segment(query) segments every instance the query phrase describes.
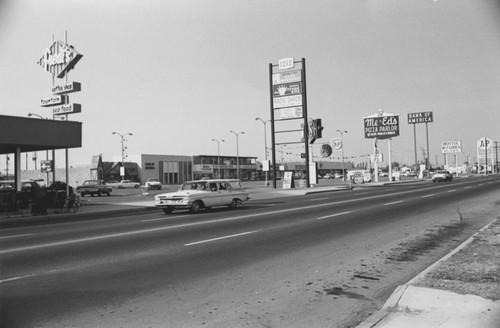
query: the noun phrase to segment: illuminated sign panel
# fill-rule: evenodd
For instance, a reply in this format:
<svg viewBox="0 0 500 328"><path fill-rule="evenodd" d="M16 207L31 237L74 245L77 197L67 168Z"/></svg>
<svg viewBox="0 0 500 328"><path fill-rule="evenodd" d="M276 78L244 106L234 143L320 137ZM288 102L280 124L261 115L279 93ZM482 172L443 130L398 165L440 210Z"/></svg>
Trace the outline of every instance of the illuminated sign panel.
<svg viewBox="0 0 500 328"><path fill-rule="evenodd" d="M77 62L81 59L82 55L77 52L72 46L66 44L61 41L55 41L49 48L45 50L45 54L39 59L37 63L46 71L50 73L58 78L63 78L69 70L70 71L74 67Z"/></svg>
<svg viewBox="0 0 500 328"><path fill-rule="evenodd" d="M388 116L370 117L364 119L364 124L365 138L371 138L386 139L394 137L399 136L399 116L395 115L396 116Z"/></svg>

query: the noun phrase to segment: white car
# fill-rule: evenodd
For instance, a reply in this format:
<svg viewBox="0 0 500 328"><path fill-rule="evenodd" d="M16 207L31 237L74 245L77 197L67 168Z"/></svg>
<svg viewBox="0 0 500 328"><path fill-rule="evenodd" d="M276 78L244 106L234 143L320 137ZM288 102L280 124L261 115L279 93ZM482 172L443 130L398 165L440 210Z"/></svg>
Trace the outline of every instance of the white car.
<svg viewBox="0 0 500 328"><path fill-rule="evenodd" d="M138 182L133 182L130 180L121 180L120 182L116 184L116 188L120 189L131 188L138 188L140 187L140 183Z"/></svg>
<svg viewBox="0 0 500 328"><path fill-rule="evenodd" d="M149 191L149 189L154 189L161 190L162 186L160 180L158 179L150 178L146 181L145 185Z"/></svg>
<svg viewBox="0 0 500 328"><path fill-rule="evenodd" d="M160 194L155 196L155 206L163 209L166 214L170 213L175 209L189 209L192 213L196 213L203 209L208 209L217 206L227 206L230 208L235 208L241 203L250 199L249 193L241 185L240 180L232 179L208 179L202 180L190 181L183 183L178 191L169 193Z"/></svg>

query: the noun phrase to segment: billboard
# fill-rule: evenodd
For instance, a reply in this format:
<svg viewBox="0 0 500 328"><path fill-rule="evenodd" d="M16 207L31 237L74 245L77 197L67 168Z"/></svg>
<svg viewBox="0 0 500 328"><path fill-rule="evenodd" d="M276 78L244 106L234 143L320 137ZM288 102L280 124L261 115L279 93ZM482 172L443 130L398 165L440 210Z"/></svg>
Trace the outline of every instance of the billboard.
<svg viewBox="0 0 500 328"><path fill-rule="evenodd" d="M394 137L399 136L399 115L389 115L385 116L376 116L364 118L364 126L365 138L371 138L386 139Z"/></svg>
<svg viewBox="0 0 500 328"><path fill-rule="evenodd" d="M462 150L461 141L459 140L457 141L446 141L441 143L441 147L442 151L443 154L452 153L458 153L462 152Z"/></svg>
<svg viewBox="0 0 500 328"><path fill-rule="evenodd" d="M430 123L433 122L433 112L420 112L416 113L409 113L408 116L408 124L426 123Z"/></svg>

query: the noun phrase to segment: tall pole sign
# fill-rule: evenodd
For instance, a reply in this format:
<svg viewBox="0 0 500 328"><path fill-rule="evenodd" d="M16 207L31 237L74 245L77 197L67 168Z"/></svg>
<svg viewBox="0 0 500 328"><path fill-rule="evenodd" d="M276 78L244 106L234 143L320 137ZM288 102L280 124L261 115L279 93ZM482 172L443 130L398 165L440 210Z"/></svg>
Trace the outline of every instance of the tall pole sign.
<svg viewBox="0 0 500 328"><path fill-rule="evenodd" d="M389 176L389 179L392 180L392 163L390 147L390 142L392 137L399 136L399 115L397 114L386 113L381 109L379 109L378 113L372 115L364 118L364 126L365 138L374 138L374 152L373 157L377 158L379 153L378 150L378 139L388 139ZM375 182L378 182L378 165L375 160L374 165Z"/></svg>
<svg viewBox="0 0 500 328"><path fill-rule="evenodd" d="M306 156L306 186L310 188L309 165L309 148L308 144L309 126L307 116L306 72L305 58L303 58L299 61L295 61L293 57L279 59L278 64L269 63L270 101L270 107L272 142L273 182L273 187L276 188L276 146L297 143L304 143ZM304 123L294 129L283 129L277 122L300 120ZM295 139L287 140L276 142L276 134L282 134L286 136L295 135ZM278 124L280 129L276 130Z"/></svg>
<svg viewBox="0 0 500 328"><path fill-rule="evenodd" d="M408 113L408 124L413 124L414 136L414 140L415 162L415 167L418 167L417 153L416 132L416 124L425 123L426 127L426 148L427 150L425 162L426 170L430 169L429 168L429 160L430 156L429 151L428 123L433 123L433 112L419 112L415 113Z"/></svg>
<svg viewBox="0 0 500 328"><path fill-rule="evenodd" d="M81 105L76 103L70 103L68 94L81 91L81 84L78 82L68 82L68 74L75 66L83 56L73 46L68 44L67 37L67 32L65 32L65 41L54 41L54 36L52 36L52 40L50 45L36 63L52 76L52 85L51 90L52 96L40 99L40 107L51 107L53 120L57 116L64 115L66 120L68 119L68 114L81 113ZM66 149L66 173L67 193L69 196L68 153L68 149ZM61 79L65 79L63 84L56 85L55 78ZM52 149L52 166L55 166L55 151ZM55 183L55 169L53 172L53 180Z"/></svg>

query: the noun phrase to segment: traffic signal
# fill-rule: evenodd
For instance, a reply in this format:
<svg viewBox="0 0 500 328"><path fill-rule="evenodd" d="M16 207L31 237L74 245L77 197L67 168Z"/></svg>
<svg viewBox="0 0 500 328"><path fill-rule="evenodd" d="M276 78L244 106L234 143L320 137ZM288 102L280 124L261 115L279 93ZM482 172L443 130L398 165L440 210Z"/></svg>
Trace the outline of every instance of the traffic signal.
<svg viewBox="0 0 500 328"><path fill-rule="evenodd" d="M312 144L316 141L316 139L322 138L322 134L323 126L321 126L321 119L314 119L311 121L310 128L310 139L309 143Z"/></svg>

